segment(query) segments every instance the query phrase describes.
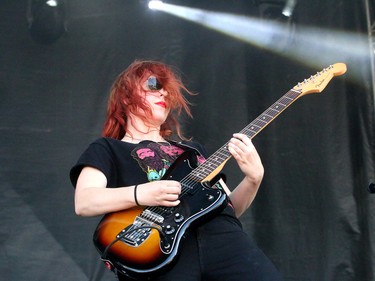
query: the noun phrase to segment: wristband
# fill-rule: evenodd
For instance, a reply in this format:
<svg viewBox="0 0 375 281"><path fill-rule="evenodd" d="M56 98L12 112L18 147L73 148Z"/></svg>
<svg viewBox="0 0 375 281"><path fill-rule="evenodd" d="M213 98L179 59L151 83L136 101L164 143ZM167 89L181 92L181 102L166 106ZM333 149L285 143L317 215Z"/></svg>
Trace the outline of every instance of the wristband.
<svg viewBox="0 0 375 281"><path fill-rule="evenodd" d="M137 189L138 185L135 185L134 188L134 200L137 206L141 206L140 205L137 199Z"/></svg>

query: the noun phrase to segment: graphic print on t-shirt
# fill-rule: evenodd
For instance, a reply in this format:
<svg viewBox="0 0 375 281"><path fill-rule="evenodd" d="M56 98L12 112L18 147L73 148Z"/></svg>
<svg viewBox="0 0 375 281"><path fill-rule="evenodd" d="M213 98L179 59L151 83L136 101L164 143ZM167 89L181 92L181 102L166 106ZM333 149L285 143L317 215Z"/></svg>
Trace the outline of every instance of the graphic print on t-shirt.
<svg viewBox="0 0 375 281"><path fill-rule="evenodd" d="M150 142L152 143L146 143L142 146L138 146L132 151L131 155L138 163L142 169L147 175L148 180L151 181L160 180L168 169L178 156L182 154L184 151L183 149L173 145L167 144L162 144L156 143Z"/></svg>

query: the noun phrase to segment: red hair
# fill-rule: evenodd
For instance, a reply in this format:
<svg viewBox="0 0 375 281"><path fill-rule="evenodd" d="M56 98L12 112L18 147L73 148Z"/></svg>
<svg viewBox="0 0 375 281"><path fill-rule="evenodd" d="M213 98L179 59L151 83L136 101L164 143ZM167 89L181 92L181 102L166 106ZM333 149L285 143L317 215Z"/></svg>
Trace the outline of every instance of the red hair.
<svg viewBox="0 0 375 281"><path fill-rule="evenodd" d="M173 134L177 135L179 138L184 139L181 131L181 127L178 118L183 110L188 116L192 117L189 107L189 103L182 94L183 91L190 95L194 94L188 90L170 66L160 62L152 61L140 61L136 60L125 70L118 76L112 85L108 102L107 114L102 133L103 137L109 137L117 139L122 139L126 132L126 127L129 113L136 114L138 108L142 109L146 113L146 117L152 115L151 110L144 101L144 99L138 94L142 81L150 75L154 75L163 86L163 89L168 92L166 99L170 108L170 112L166 120L161 126L160 135L164 137L170 136Z"/></svg>

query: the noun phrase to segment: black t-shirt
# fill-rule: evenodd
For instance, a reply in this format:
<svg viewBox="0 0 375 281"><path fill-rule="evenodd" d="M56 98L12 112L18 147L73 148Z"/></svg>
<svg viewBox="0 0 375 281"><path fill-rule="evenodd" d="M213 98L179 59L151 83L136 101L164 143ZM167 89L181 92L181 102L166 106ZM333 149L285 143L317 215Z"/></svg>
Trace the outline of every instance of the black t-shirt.
<svg viewBox="0 0 375 281"><path fill-rule="evenodd" d="M81 171L85 166L90 166L99 169L107 177L107 187L116 187L127 186L144 183L149 181L160 180L177 157L187 150L192 150L196 152L196 159L198 163L202 162L207 155L204 148L198 143L192 142L177 143L173 142L158 143L150 141L143 141L137 144L129 143L119 140L111 138L100 138L89 145L70 172L70 178L74 187Z"/></svg>

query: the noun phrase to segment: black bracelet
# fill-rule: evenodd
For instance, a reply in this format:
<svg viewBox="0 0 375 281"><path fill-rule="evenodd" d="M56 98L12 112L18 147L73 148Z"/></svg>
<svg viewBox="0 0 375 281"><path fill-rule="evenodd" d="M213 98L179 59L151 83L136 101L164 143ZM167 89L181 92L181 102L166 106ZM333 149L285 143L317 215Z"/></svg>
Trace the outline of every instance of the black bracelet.
<svg viewBox="0 0 375 281"><path fill-rule="evenodd" d="M141 206L140 205L137 199L137 189L138 185L135 185L134 188L134 200L137 206Z"/></svg>

